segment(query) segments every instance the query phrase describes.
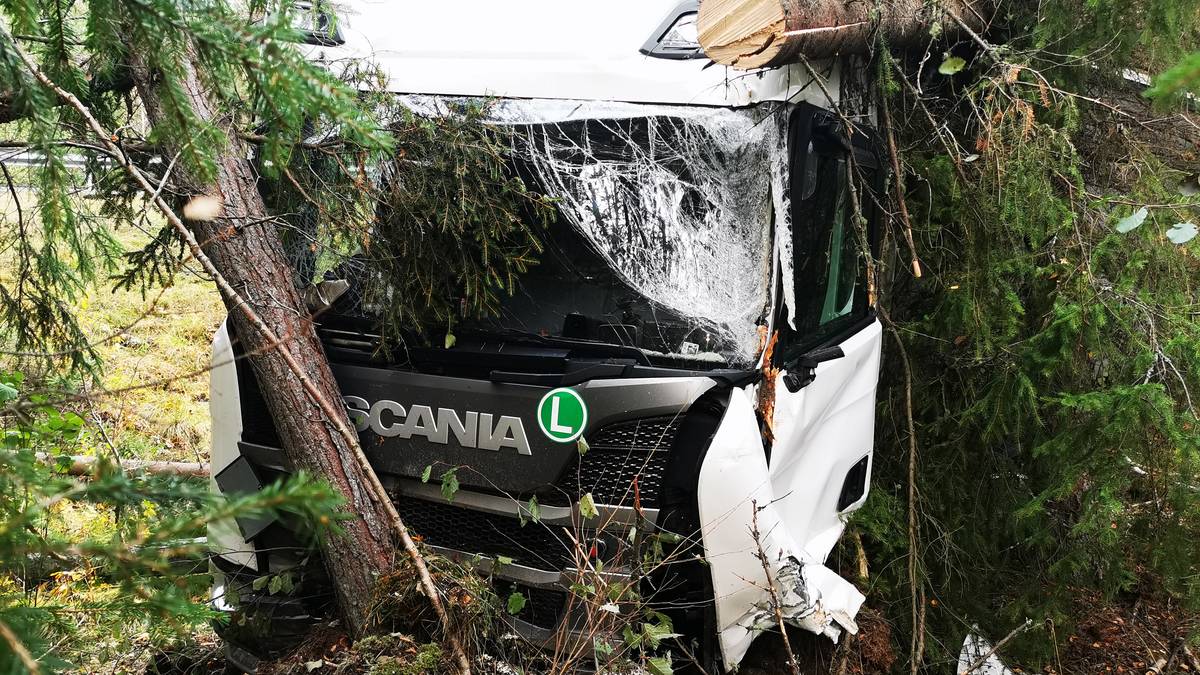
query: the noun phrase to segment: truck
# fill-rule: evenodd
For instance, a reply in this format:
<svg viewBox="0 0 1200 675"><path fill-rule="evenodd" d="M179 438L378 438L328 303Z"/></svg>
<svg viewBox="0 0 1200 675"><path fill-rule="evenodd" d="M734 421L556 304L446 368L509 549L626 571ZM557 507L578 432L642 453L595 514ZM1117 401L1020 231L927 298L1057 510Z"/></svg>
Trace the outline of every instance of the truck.
<svg viewBox="0 0 1200 675"><path fill-rule="evenodd" d="M544 646L580 635L573 585L584 571L634 579L647 603L667 617L709 673L738 667L754 638L780 621L835 639L843 630L853 633L863 594L825 565L850 516L869 495L882 329L875 310L871 259L878 247L885 168L879 158L861 69L847 57L742 74L708 62L696 42L696 2L615 0L602 6L535 0L514 5L473 0L432 3L387 3L354 0L305 24L309 57L332 64L368 58L401 105L420 115L447 115L464 101L487 100L489 122L512 132L514 168L532 189L552 198L556 217L544 233L544 251L494 316L461 323L452 346L415 340L398 353L385 349L355 286L381 282L362 269L336 280L337 295L315 322L361 444L407 525L428 549L479 570L504 595L519 593L526 602L505 621L520 639ZM214 606L243 616L222 630L231 662L247 673L332 612L315 556L282 519L212 522ZM291 470L237 336L224 324L213 339L211 381L212 487L225 495L259 489ZM268 593L266 578L304 579L304 593ZM453 467L457 490L443 491L436 478ZM659 550L653 569L646 569L646 548Z"/></svg>

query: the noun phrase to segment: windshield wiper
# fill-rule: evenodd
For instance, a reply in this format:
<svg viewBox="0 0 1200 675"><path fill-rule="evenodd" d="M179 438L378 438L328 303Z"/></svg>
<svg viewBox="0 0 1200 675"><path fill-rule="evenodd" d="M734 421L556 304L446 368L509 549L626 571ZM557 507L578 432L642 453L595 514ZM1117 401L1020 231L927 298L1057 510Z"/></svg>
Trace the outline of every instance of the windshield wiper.
<svg viewBox="0 0 1200 675"><path fill-rule="evenodd" d="M513 339L547 346L566 347L589 351L598 354L631 358L641 365L650 366L652 365L647 355L641 350L634 347L605 342L583 339L543 335L536 333L509 328L492 331L488 330L474 329L470 332L486 337L505 339Z"/></svg>

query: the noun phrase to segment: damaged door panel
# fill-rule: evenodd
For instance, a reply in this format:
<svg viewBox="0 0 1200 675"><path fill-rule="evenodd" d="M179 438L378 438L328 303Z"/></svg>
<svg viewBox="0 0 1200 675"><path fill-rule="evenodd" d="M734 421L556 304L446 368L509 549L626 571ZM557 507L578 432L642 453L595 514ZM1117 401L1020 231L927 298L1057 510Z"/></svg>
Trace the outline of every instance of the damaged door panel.
<svg viewBox="0 0 1200 675"><path fill-rule="evenodd" d="M794 294L796 309L778 308L780 333L763 373L774 381L759 384L758 411L748 396L736 391L705 459L698 490L705 552L712 571L718 629L725 667L735 668L756 636L776 624L778 615L791 624L836 640L841 630L858 631L853 619L864 598L855 587L822 565L843 531L845 515L865 502L873 447L874 406L882 331L871 310L864 247L874 241L875 215L870 198L859 200L870 209L857 226L848 190L876 187L877 165L865 134L854 142L844 136L829 112L805 106L793 113L789 130ZM765 435L755 414L772 416ZM852 167L860 174L850 181Z"/></svg>

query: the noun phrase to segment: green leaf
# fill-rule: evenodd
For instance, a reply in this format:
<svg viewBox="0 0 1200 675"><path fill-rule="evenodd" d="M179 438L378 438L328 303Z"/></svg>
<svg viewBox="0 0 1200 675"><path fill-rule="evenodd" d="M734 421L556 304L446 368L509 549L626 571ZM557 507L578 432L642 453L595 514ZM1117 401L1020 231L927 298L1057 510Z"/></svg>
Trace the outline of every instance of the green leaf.
<svg viewBox="0 0 1200 675"><path fill-rule="evenodd" d="M599 515L597 508L596 508L592 494L589 492L582 496L579 501L579 511L583 518L588 519L596 517Z"/></svg>
<svg viewBox="0 0 1200 675"><path fill-rule="evenodd" d="M493 571L497 571L501 567L513 564L514 560L513 558L506 556L500 555L495 558L493 565Z"/></svg>
<svg viewBox="0 0 1200 675"><path fill-rule="evenodd" d="M1167 238L1173 243L1179 245L1183 244L1196 237L1198 230L1197 226L1190 222L1180 222L1172 226L1166 233Z"/></svg>
<svg viewBox="0 0 1200 675"><path fill-rule="evenodd" d="M19 393L17 389L5 383L0 382L0 403L5 403L18 397Z"/></svg>
<svg viewBox="0 0 1200 675"><path fill-rule="evenodd" d="M270 577L267 589L269 594L274 595L278 594L282 588L282 578L280 574Z"/></svg>
<svg viewBox="0 0 1200 675"><path fill-rule="evenodd" d="M965 67L966 62L962 57L952 56L945 59L939 67L938 72L944 75L952 75L961 71Z"/></svg>
<svg viewBox="0 0 1200 675"><path fill-rule="evenodd" d="M647 642L653 647L658 647L662 640L681 636L674 632L672 626L666 621L658 623L642 623L642 630Z"/></svg>
<svg viewBox="0 0 1200 675"><path fill-rule="evenodd" d="M510 615L515 615L521 612L526 604L526 600L525 596L518 592L511 593L507 600L507 610Z"/></svg>
<svg viewBox="0 0 1200 675"><path fill-rule="evenodd" d="M670 655L669 655L649 658L646 663L648 671L653 675L673 675L673 668Z"/></svg>
<svg viewBox="0 0 1200 675"><path fill-rule="evenodd" d="M658 538L662 543L669 544L674 544L678 543L682 540L682 536L666 530L660 530L657 534Z"/></svg>
<svg viewBox="0 0 1200 675"><path fill-rule="evenodd" d="M622 634L624 640L627 645L633 648L636 648L640 646L641 640L639 635L634 634L630 624L626 624L623 629Z"/></svg>
<svg viewBox="0 0 1200 675"><path fill-rule="evenodd" d="M1140 226L1146 219L1148 215L1148 209L1143 206L1133 213L1123 218L1117 222L1115 228L1118 233L1127 233Z"/></svg>
<svg viewBox="0 0 1200 675"><path fill-rule="evenodd" d="M445 337L445 349L451 349L456 343L456 336L451 333L447 333Z"/></svg>
<svg viewBox="0 0 1200 675"><path fill-rule="evenodd" d="M272 577L266 576L261 576L254 579L251 585L253 590L257 591L261 591L268 583Z"/></svg>
<svg viewBox="0 0 1200 675"><path fill-rule="evenodd" d="M529 518L536 523L540 521L540 506L535 495L530 498L527 506L529 514Z"/></svg>
<svg viewBox="0 0 1200 675"><path fill-rule="evenodd" d="M584 437L580 436L577 441L577 448L580 455L583 456L589 451L590 447L588 443Z"/></svg>
<svg viewBox="0 0 1200 675"><path fill-rule="evenodd" d="M585 584L578 582L571 584L570 589L573 594L580 597L591 597L595 595L596 590L594 585L590 584Z"/></svg>
<svg viewBox="0 0 1200 675"><path fill-rule="evenodd" d="M432 465L427 465L424 469L421 478L421 483L428 483L431 477L432 469Z"/></svg>
<svg viewBox="0 0 1200 675"><path fill-rule="evenodd" d="M456 469L452 468L443 473L441 477L441 492L447 501L453 501L454 496L459 489L459 482L456 476Z"/></svg>
<svg viewBox="0 0 1200 675"><path fill-rule="evenodd" d="M673 668L670 655L648 658L646 662L647 670L653 675L673 675Z"/></svg>

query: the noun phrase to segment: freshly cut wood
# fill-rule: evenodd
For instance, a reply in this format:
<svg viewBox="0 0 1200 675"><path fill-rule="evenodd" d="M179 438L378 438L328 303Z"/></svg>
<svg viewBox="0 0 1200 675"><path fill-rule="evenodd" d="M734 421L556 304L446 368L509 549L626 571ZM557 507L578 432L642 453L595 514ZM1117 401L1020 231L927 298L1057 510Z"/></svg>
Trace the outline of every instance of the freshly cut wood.
<svg viewBox="0 0 1200 675"><path fill-rule="evenodd" d="M699 43L707 56L715 62L741 69L781 66L799 61L799 57L822 58L841 54L866 52L872 45L877 31L881 31L889 44L903 46L928 35L934 24L952 33L958 22L948 18L948 11L953 13L974 29L983 29L992 10L990 0L944 0L937 2L922 0L883 0L876 11L876 3L862 0L701 0L697 21Z"/></svg>

